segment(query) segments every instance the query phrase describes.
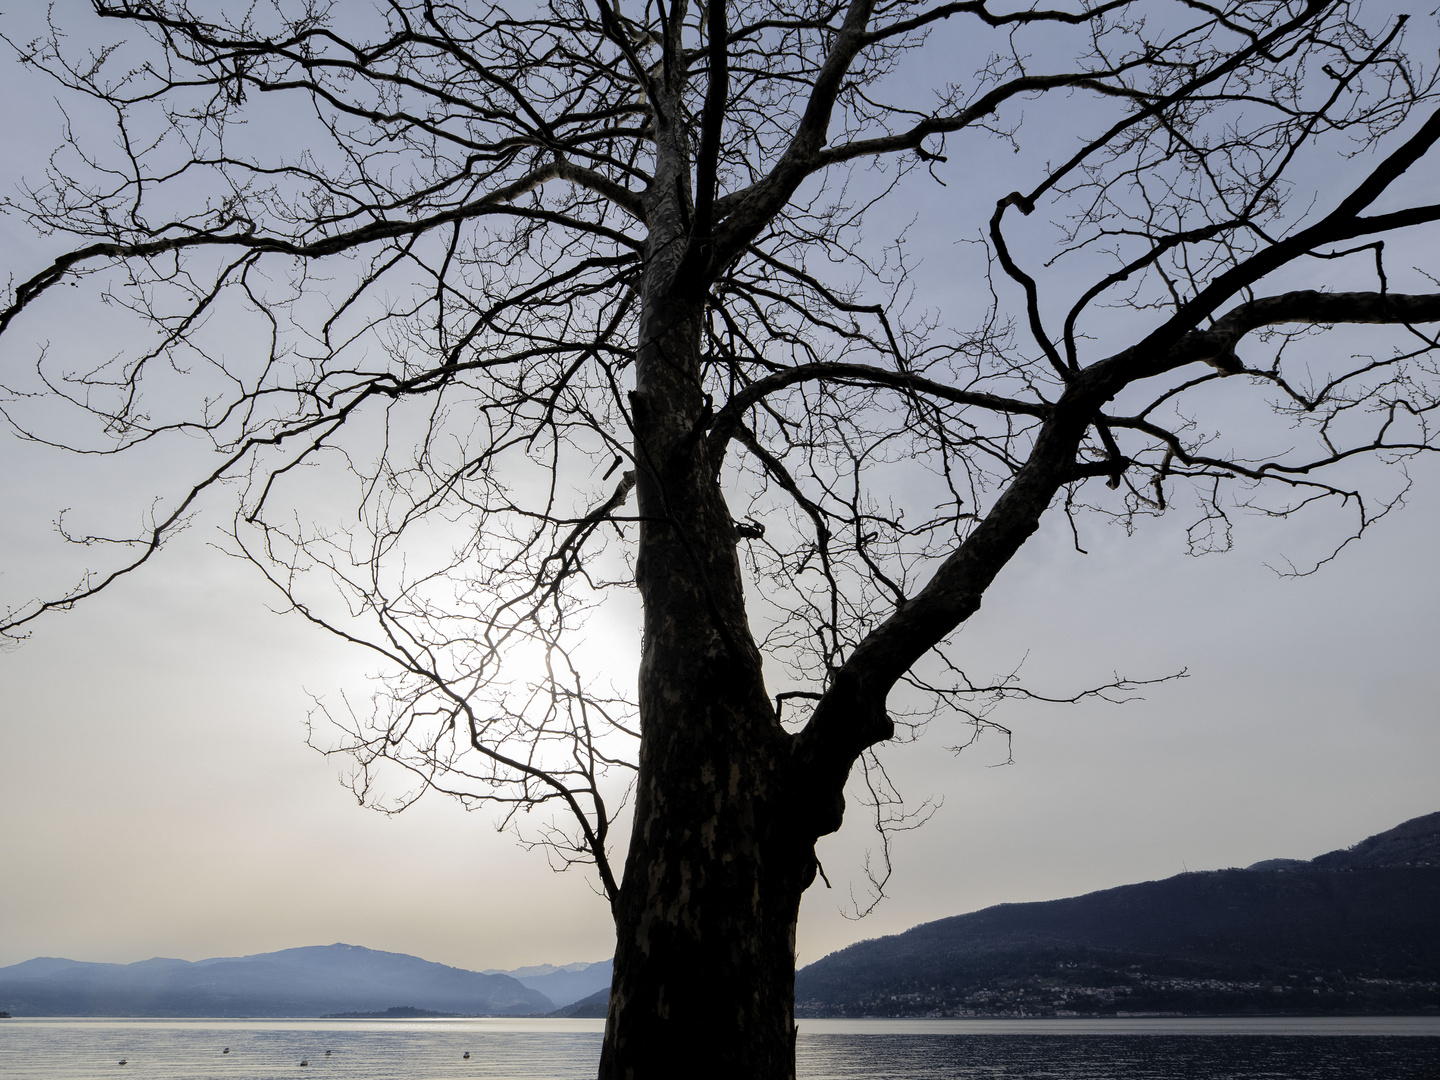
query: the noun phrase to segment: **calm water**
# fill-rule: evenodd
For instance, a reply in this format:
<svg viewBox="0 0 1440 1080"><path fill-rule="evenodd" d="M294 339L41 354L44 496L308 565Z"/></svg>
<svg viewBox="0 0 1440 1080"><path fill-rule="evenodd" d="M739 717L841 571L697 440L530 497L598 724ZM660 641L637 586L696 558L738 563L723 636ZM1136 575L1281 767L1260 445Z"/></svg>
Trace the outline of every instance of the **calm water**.
<svg viewBox="0 0 1440 1080"><path fill-rule="evenodd" d="M1440 1018L1377 1018L1348 1020L1263 1019L801 1021L797 1069L804 1080L1317 1080L1436 1080L1440 1075ZM423 1021L10 1019L0 1022L0 1075L6 1080L88 1080L97 1076L132 1080L579 1080L593 1077L600 1046L601 1021L503 1020L429 1020Z"/></svg>

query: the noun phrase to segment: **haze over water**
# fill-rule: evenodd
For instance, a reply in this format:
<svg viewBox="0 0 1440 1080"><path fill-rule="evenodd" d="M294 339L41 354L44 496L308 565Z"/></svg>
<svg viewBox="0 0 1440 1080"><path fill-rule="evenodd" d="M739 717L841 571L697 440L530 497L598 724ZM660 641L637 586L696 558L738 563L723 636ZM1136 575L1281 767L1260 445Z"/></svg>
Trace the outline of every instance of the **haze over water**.
<svg viewBox="0 0 1440 1080"><path fill-rule="evenodd" d="M1440 1017L1337 1019L1207 1019L1096 1021L836 1020L802 1021L797 1054L801 1080L1312 1080L1431 1080L1440 1074ZM395 1080L588 1080L596 1074L602 1021L511 1020L361 1021L284 1020L16 1019L0 1022L0 1072L9 1080L91 1080L98 1077L151 1080Z"/></svg>

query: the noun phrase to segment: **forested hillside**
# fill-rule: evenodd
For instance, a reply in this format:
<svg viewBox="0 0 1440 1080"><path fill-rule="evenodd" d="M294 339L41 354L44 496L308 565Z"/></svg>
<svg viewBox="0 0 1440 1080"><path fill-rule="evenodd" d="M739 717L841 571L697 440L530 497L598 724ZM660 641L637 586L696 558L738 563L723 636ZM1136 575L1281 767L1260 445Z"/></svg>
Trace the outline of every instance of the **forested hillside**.
<svg viewBox="0 0 1440 1080"><path fill-rule="evenodd" d="M1432 814L1313 860L1273 860L1248 868L1195 873L1043 903L1008 904L919 926L902 934L858 943L799 971L796 1000L808 1015L1094 1015L1130 1013L1374 1012L1440 1010L1440 814Z"/></svg>

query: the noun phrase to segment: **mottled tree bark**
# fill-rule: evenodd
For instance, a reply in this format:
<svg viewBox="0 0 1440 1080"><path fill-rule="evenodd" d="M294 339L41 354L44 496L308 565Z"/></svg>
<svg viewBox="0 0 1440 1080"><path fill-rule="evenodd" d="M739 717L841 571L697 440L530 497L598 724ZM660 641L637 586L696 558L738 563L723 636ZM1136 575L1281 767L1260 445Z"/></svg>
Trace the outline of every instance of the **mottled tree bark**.
<svg viewBox="0 0 1440 1080"><path fill-rule="evenodd" d="M813 848L798 840L785 806L792 737L782 729L765 690L760 656L746 619L735 532L704 441L711 407L700 387L700 325L704 301L675 286L646 296L632 405L641 532L636 574L646 613L639 693L642 736L634 828L615 914L620 938L600 1075L607 1078L698 1076L793 1077L793 988L796 922L801 894L814 875Z"/></svg>

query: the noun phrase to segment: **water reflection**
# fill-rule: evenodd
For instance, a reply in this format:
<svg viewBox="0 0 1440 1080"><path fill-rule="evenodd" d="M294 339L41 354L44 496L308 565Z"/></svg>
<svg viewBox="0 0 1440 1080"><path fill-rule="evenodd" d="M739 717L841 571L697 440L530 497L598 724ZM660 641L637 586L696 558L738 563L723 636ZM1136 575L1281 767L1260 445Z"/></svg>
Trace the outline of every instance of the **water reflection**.
<svg viewBox="0 0 1440 1080"><path fill-rule="evenodd" d="M797 1053L800 1080L1435 1080L1440 1077L1440 1018L1388 1018L1322 1022L1273 1020L1106 1022L1085 1021L802 1021ZM371 1080L590 1080L596 1073L602 1025L600 1021L454 1020L400 1022L18 1019L0 1022L0 1078L11 1080ZM675 1077L685 1076L684 1062L676 1062Z"/></svg>
<svg viewBox="0 0 1440 1080"><path fill-rule="evenodd" d="M1434 1080L1440 1076L1440 1037L1277 1035L1181 1035L821 1034L804 1037L798 1043L798 1074L805 1080L1014 1080Z"/></svg>

